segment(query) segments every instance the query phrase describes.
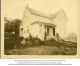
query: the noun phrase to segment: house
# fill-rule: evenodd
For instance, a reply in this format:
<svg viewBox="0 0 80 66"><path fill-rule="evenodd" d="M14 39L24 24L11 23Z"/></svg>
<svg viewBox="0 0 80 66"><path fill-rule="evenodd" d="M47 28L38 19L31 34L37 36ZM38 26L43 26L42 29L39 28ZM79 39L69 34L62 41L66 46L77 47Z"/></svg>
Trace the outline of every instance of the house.
<svg viewBox="0 0 80 66"><path fill-rule="evenodd" d="M31 9L28 5L25 9L22 21L20 25L20 36L25 37L23 38L28 38L30 34L32 37L36 37L41 39L42 40L53 38L56 40L56 33L59 33L60 36L64 34L66 30L65 28L66 26L66 22L67 18L63 10L61 10L58 12L54 14L46 14L42 12L40 12L36 10L32 9Z"/></svg>

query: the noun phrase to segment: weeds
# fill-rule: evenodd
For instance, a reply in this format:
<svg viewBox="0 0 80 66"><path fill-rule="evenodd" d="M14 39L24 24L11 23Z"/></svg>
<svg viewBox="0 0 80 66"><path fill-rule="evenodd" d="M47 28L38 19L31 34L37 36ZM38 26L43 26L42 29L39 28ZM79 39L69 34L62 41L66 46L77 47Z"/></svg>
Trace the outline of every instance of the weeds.
<svg viewBox="0 0 80 66"><path fill-rule="evenodd" d="M36 38L26 39L28 38L24 39L19 37L14 37L16 38L6 38L5 41L5 46L4 44L5 51L4 51L6 55L76 55L77 49L77 44L73 43L69 43L65 42L67 43L63 42L60 42L56 41L53 39L42 41L40 39Z"/></svg>

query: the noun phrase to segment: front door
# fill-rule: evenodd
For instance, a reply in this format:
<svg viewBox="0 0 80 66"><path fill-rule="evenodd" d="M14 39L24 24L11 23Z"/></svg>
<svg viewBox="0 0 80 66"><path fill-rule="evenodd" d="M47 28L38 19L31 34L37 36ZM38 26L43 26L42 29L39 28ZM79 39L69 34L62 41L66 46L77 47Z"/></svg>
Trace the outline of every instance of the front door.
<svg viewBox="0 0 80 66"><path fill-rule="evenodd" d="M51 26L46 26L45 31L45 39L49 38L53 38L51 37L55 36L55 28Z"/></svg>

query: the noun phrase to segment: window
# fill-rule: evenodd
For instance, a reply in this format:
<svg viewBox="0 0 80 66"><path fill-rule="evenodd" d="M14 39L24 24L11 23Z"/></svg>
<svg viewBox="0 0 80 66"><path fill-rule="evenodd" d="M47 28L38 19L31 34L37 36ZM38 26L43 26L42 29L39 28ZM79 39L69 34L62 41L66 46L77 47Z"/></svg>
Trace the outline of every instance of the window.
<svg viewBox="0 0 80 66"><path fill-rule="evenodd" d="M53 28L53 34L55 37L55 28Z"/></svg>

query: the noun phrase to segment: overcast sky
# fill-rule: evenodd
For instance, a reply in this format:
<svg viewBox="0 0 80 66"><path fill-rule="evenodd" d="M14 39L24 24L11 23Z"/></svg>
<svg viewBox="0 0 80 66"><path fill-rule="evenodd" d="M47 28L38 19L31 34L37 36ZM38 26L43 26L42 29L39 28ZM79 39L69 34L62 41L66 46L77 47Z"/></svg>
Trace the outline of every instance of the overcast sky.
<svg viewBox="0 0 80 66"><path fill-rule="evenodd" d="M24 11L24 9L27 5L28 3L30 7L38 11L45 12L46 13L50 13L48 14L52 13L55 13L61 9L63 9L65 12L69 20L68 23L68 32L71 33L72 32L77 33L77 26L78 28L77 24L79 21L79 0L2 0L1 7L2 12L2 16L15 19L16 18L18 18L22 19Z"/></svg>

